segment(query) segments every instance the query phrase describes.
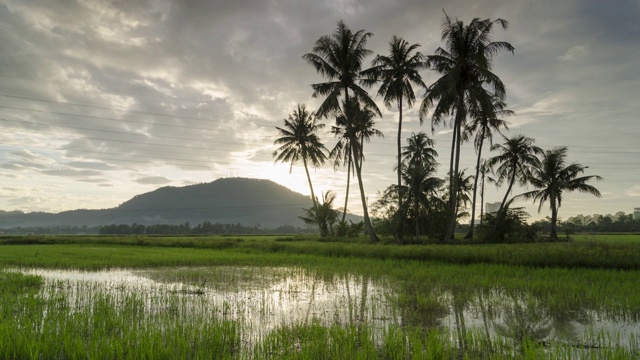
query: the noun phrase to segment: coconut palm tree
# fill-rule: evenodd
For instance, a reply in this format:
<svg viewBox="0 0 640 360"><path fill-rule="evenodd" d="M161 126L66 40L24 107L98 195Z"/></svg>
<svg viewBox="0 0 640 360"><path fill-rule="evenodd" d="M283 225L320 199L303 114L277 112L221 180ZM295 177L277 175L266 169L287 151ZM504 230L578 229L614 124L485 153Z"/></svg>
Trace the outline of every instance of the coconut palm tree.
<svg viewBox="0 0 640 360"><path fill-rule="evenodd" d="M385 106L389 108L395 105L398 110L397 159L397 181L398 189L402 188L402 151L401 147L402 141L403 100L406 100L406 104L411 107L416 99L412 84L417 86L426 87L419 73L420 70L426 67L425 58L420 52L415 52L420 44L410 44L405 40L394 35L389 44L389 56L377 55L372 62L372 68L364 72L369 78L367 83L372 84L378 81L382 82L377 94L383 97ZM398 209L402 209L403 194L400 190L398 196ZM397 236L399 241L402 233L402 226L399 227Z"/></svg>
<svg viewBox="0 0 640 360"><path fill-rule="evenodd" d="M350 189L350 181L353 170L352 163L353 154L350 138L347 133L347 119L343 116L338 116L336 119L336 125L331 127L331 133L338 139L336 144L329 154L329 158L334 160L334 171L340 166L346 163L347 165L347 181L345 194L345 198L341 223L345 223L348 206L348 201Z"/></svg>
<svg viewBox="0 0 640 360"><path fill-rule="evenodd" d="M458 179L455 182L457 187L455 191L457 200L456 207L456 214L462 208L466 208L471 201L470 195L473 189L474 175L466 175L466 169L461 169L457 174ZM465 215L469 213L465 213Z"/></svg>
<svg viewBox="0 0 640 360"><path fill-rule="evenodd" d="M333 224L337 221L338 213L333 207L333 203L336 197L335 193L329 191L323 195L323 200L322 204L315 203L312 208L308 209L304 208L305 216L298 217L306 224L312 225L313 224L317 225L321 230L321 236L325 236L329 234L333 235Z"/></svg>
<svg viewBox="0 0 640 360"><path fill-rule="evenodd" d="M313 66L322 76L328 78L328 82L314 84L310 85L314 91L313 97L324 96L324 100L316 112L318 117L326 117L340 113L340 97L349 106L352 101L363 103L365 108L373 109L378 115L382 115L377 106L366 90L360 86L366 80L362 66L365 58L374 53L366 47L367 41L374 34L360 30L354 33L340 20L334 34L321 36L316 42L311 53L303 54L303 59Z"/></svg>
<svg viewBox="0 0 640 360"><path fill-rule="evenodd" d="M487 161L487 166L495 169L497 184L501 184L505 181L508 181L508 187L496 216L494 232L503 214L503 210L508 199L509 195L516 180L522 185L527 185L532 169L540 167L540 162L536 155L543 153L542 149L534 145L534 139L521 135L510 138L506 138L503 134L504 144L496 144L491 147L491 151L497 151L500 153Z"/></svg>
<svg viewBox="0 0 640 360"><path fill-rule="evenodd" d="M508 122L497 117L514 115L513 111L506 109L506 103L496 96L490 96L483 98L481 102L477 104L471 109L470 116L472 120L465 128L463 137L468 138L475 134L474 144L477 152L476 169L474 180L472 201L471 216L469 230L465 238L471 238L473 234L475 222L476 198L478 184L481 168L482 151L485 140L489 141L490 146L492 146L493 132L500 133L500 129L504 128L508 130Z"/></svg>
<svg viewBox="0 0 640 360"><path fill-rule="evenodd" d="M280 137L274 141L275 145L281 146L271 154L275 157L275 162L290 162L290 173L294 164L301 159L303 163L308 182L310 189L312 201L315 207L317 203L308 169L308 161L315 167L321 166L327 158L328 149L322 144L317 134L325 125L317 122L317 118L313 112L309 113L304 105L298 104L297 109L284 120L284 128L277 127Z"/></svg>
<svg viewBox="0 0 640 360"><path fill-rule="evenodd" d="M408 210L410 214L413 209L413 217L415 224L415 231L416 239L419 240L421 236L421 229L429 225L424 223L428 218L434 207L439 206L441 201L438 197L438 192L443 186L446 181L436 176L437 163L429 165L429 163L419 167L403 167L403 181L407 190L408 197L405 206ZM400 221L405 220L401 217Z"/></svg>
<svg viewBox="0 0 640 360"><path fill-rule="evenodd" d="M366 49L366 44L372 34L363 30L352 32L341 20L333 34L320 37L316 42L311 52L302 56L309 63L323 76L327 78L328 82L312 84L313 97L321 96L325 98L316 112L317 116L326 117L339 114L341 110L341 100L345 104L343 112L346 117L347 132L352 145L353 163L359 184L365 225L366 230L372 241L378 241L369 217L361 172L361 162L356 160L361 158L361 147L355 146L359 141L356 136L355 116L359 114L356 105L361 109L370 110L376 114L381 115L380 111L371 97L360 85L364 79L362 66L365 58L373 53L370 49Z"/></svg>
<svg viewBox="0 0 640 360"><path fill-rule="evenodd" d="M514 48L507 42L492 41L491 32L495 23L506 29L509 23L502 19L495 20L474 18L467 26L459 20L452 21L445 12L445 18L442 25L442 39L446 44L446 49L438 48L434 55L428 56L427 60L431 68L443 75L428 88L420 108L420 118L424 119L429 109L435 104L432 116L432 127L446 120L449 115L454 114L452 144L449 173L455 173L459 170L460 148L463 127L466 119L468 109L485 94L485 86L492 88L492 93L502 100L505 96L505 88L500 78L491 71L492 67L491 58L502 50L513 52ZM456 219L456 195L453 191L449 197L450 218L447 239L452 236ZM451 183L449 187L450 191L456 188L456 184ZM454 183L458 178L454 176L449 179Z"/></svg>
<svg viewBox="0 0 640 360"><path fill-rule="evenodd" d="M336 117L336 125L332 126L331 133L338 138L338 141L328 156L334 160L334 169L344 163L347 162L347 184L345 198L345 204L343 209L342 222L344 222L346 217L351 174L352 170L354 146L358 146L361 150L365 141L368 143L373 136L383 137L383 133L374 128L375 123L373 119L376 115L373 111L359 108L356 102L354 112L357 114L353 117L355 123L352 127L348 121L345 111L346 105L344 102L340 115ZM363 152L359 151L359 156L358 160L361 168L364 158ZM352 145L351 138L356 139L356 143Z"/></svg>
<svg viewBox="0 0 640 360"><path fill-rule="evenodd" d="M527 199L532 199L539 204L538 211L540 212L545 202L549 200L551 212L551 238L557 239L556 227L558 215L558 210L562 203L562 196L563 192L577 191L593 195L597 197L601 197L600 192L593 186L586 183L591 180L602 180L602 177L596 175L580 176L587 167L574 163L566 165L566 158L568 149L565 147L558 147L551 150L547 150L543 155L540 164L532 169L529 181L537 189L518 196Z"/></svg>
<svg viewBox="0 0 640 360"><path fill-rule="evenodd" d="M416 223L416 238L420 238L420 209L428 207L429 198L436 195L437 191L441 188L443 181L435 176L436 168L438 164L436 160L437 152L434 148L434 141L428 137L425 133L412 133L411 137L407 139L407 145L403 147L402 157L404 166L403 169L403 181L408 190L408 202L413 203L414 219ZM402 208L397 211L403 213ZM404 221L401 217L399 221Z"/></svg>

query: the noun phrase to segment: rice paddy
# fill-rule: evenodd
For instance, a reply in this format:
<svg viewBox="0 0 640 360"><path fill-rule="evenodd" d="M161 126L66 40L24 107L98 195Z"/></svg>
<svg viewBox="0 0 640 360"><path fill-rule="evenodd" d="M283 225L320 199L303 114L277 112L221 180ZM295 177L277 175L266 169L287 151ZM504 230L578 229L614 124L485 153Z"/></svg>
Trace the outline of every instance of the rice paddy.
<svg viewBox="0 0 640 360"><path fill-rule="evenodd" d="M640 269L610 269L613 258L602 263L608 266L570 266L542 267L495 263L416 260L389 257L334 254L335 249L360 249L361 253L377 254L401 251L405 247L358 244L319 243L314 241L233 240L244 245L200 247L110 245L102 239L100 244L65 242L47 245L2 245L0 264L0 358L14 359L83 358L292 358L477 359L545 358L636 359L640 354ZM460 245L449 252L466 252L468 247ZM308 245L306 253L289 250Z"/></svg>

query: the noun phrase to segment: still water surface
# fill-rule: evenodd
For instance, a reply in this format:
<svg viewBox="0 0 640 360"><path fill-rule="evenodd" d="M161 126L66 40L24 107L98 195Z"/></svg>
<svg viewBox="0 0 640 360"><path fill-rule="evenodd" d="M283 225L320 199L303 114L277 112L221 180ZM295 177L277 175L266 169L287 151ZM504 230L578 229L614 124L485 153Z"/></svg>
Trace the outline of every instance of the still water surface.
<svg viewBox="0 0 640 360"><path fill-rule="evenodd" d="M436 327L449 330L453 337L471 331L492 337L500 336L517 342L525 336L543 342L555 342L595 347L601 346L597 339L604 339L605 343L635 349L640 338L640 322L614 314L605 314L586 309L557 312L548 305L537 302L533 296L506 294L498 290L462 296L453 292L434 289L433 293L413 297L403 293L396 284L353 274L323 275L305 269L295 268L214 267L210 268L166 268L146 270L132 270L120 269L91 272L72 270L53 270L33 269L24 272L43 276L46 282L45 288L67 293L71 308L85 306L96 292L110 293L117 300L133 295L144 300L149 312L180 311L197 317L215 315L220 319L237 321L247 342L252 343L277 327L316 321L328 326L336 324L365 324L379 333L390 325Z"/></svg>

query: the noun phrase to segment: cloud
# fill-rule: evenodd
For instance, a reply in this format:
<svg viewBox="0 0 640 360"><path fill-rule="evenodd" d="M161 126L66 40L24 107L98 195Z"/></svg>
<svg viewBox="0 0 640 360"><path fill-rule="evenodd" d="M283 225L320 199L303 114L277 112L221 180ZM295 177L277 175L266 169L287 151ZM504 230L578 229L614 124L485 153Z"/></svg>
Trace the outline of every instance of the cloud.
<svg viewBox="0 0 640 360"><path fill-rule="evenodd" d="M206 182L233 172L258 176L272 161L274 130L300 102L315 110L323 99L311 97L311 84L326 80L301 58L320 36L332 33L341 18L353 30L365 29L374 33L367 46L375 53L385 53L392 34L421 44L420 52L431 55L441 44L442 4L422 0L270 1L184 1L172 0L115 2L90 0L80 2L9 0L0 5L0 25L12 31L0 31L0 75L3 81L0 162L7 185L40 188L44 182L55 183L69 194L87 190L74 181L97 185L115 201L135 195L145 185L170 184L169 173L177 183ZM494 61L494 71L506 83L508 104L518 115L508 119L516 130L544 142L583 149L615 137L617 146L633 147L638 140L632 131L640 106L633 98L640 76L637 71L640 7L636 1L623 0L612 3L595 0L539 1L510 2L487 0L477 4L464 0L447 1L446 13L467 23L474 17L510 20L509 30L496 29L493 39L509 41L516 49L515 54L499 54ZM375 97L385 117L375 120L387 137L365 145L366 162L363 174L369 196L386 187L393 172L398 110L384 108L380 97ZM404 110L403 139L418 131L430 132L430 118L421 126L417 120L418 98L413 108ZM451 136L449 126L435 128L440 164L446 164ZM342 189L345 168L334 174L327 168L314 173L317 182L326 184L328 175L337 177L331 188ZM268 175L297 189L306 189L306 177L288 177L288 166L282 166L283 176ZM78 199L62 203L44 195L42 207L76 207ZM595 154L596 149L585 151L581 163L593 159L605 163L611 154ZM425 83L430 84L440 76L431 71L422 72ZM635 155L617 154L621 162L636 163ZM611 177L626 179L625 170L613 170ZM122 177L122 171L133 171L146 177ZM334 140L327 134L320 134L330 147ZM472 155L460 159L473 167ZM322 119L329 127L333 119ZM415 89L419 98L424 90ZM440 167L442 177L447 167Z"/></svg>
<svg viewBox="0 0 640 360"><path fill-rule="evenodd" d="M634 185L626 190L625 193L627 196L632 197L640 197L640 185Z"/></svg>
<svg viewBox="0 0 640 360"><path fill-rule="evenodd" d="M25 197L14 198L7 200L7 203L12 205L25 206L36 206L45 203L44 199L40 197L30 196L23 196Z"/></svg>
<svg viewBox="0 0 640 360"><path fill-rule="evenodd" d="M173 181L165 177L159 176L147 176L149 177L144 177L136 179L134 181L140 184L151 185L164 185L172 182Z"/></svg>
<svg viewBox="0 0 640 360"><path fill-rule="evenodd" d="M587 55L587 49L585 46L579 45L580 46L575 46L571 48L561 56L558 58L564 61L574 61L582 58Z"/></svg>
<svg viewBox="0 0 640 360"><path fill-rule="evenodd" d="M74 162L69 162L65 164L65 165L76 168L88 169L99 170L110 170L118 168L115 166L106 164L101 162L93 161L72 161Z"/></svg>
<svg viewBox="0 0 640 360"><path fill-rule="evenodd" d="M93 170L80 170L72 169L66 168L68 169L57 169L43 170L42 173L48 175L64 177L74 177L79 178L91 176L98 176L102 174L102 172Z"/></svg>

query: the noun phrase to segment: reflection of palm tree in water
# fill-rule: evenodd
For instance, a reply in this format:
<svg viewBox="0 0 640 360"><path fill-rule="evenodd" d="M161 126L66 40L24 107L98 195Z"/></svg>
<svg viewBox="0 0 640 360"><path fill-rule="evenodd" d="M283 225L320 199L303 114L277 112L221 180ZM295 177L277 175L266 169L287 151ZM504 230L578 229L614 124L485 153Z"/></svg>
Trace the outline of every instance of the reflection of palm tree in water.
<svg viewBox="0 0 640 360"><path fill-rule="evenodd" d="M454 290L452 293L452 304L456 326L456 330L457 334L459 347L462 349L466 348L466 325L464 317L464 310L468 302L468 297L461 293Z"/></svg>
<svg viewBox="0 0 640 360"><path fill-rule="evenodd" d="M546 306L537 299L532 297L522 298L518 298L512 295L513 305L505 308L502 322L497 324L494 320L494 327L498 335L512 338L521 346L525 339L533 340L541 344L546 344L554 331L554 336L565 341L570 344L574 344L577 340L577 335L578 331L576 327L578 324L585 325L591 322L590 316L585 308L561 309Z"/></svg>
<svg viewBox="0 0 640 360"><path fill-rule="evenodd" d="M349 325L353 325L353 306L351 298L350 290L349 277L350 277L348 273L346 274L345 275L345 284L347 296L347 302L349 317Z"/></svg>
<svg viewBox="0 0 640 360"><path fill-rule="evenodd" d="M487 307L484 303L484 296L490 297L490 295L483 291L483 292L479 294L478 299L478 303L481 313L486 340L489 352L493 351L492 350L490 338L491 337L490 333L489 320L494 318L492 309Z"/></svg>
<svg viewBox="0 0 640 360"><path fill-rule="evenodd" d="M318 277L314 275L314 279L312 285L311 293L307 310L305 317L305 324L309 324L309 316L315 300L315 296L317 281Z"/></svg>
<svg viewBox="0 0 640 360"><path fill-rule="evenodd" d="M505 306L503 318L500 323L494 321L494 327L498 335L514 339L517 345L523 345L525 340L534 340L541 343L545 341L549 336L553 328L551 319L547 310L536 301L532 301L532 299L522 299L512 296L513 302L512 306Z"/></svg>
<svg viewBox="0 0 640 360"><path fill-rule="evenodd" d="M369 278L363 275L362 280L362 286L360 304L358 323L358 335L360 335L362 327L365 323L366 319L365 318L365 313L367 297L368 290L368 286Z"/></svg>

